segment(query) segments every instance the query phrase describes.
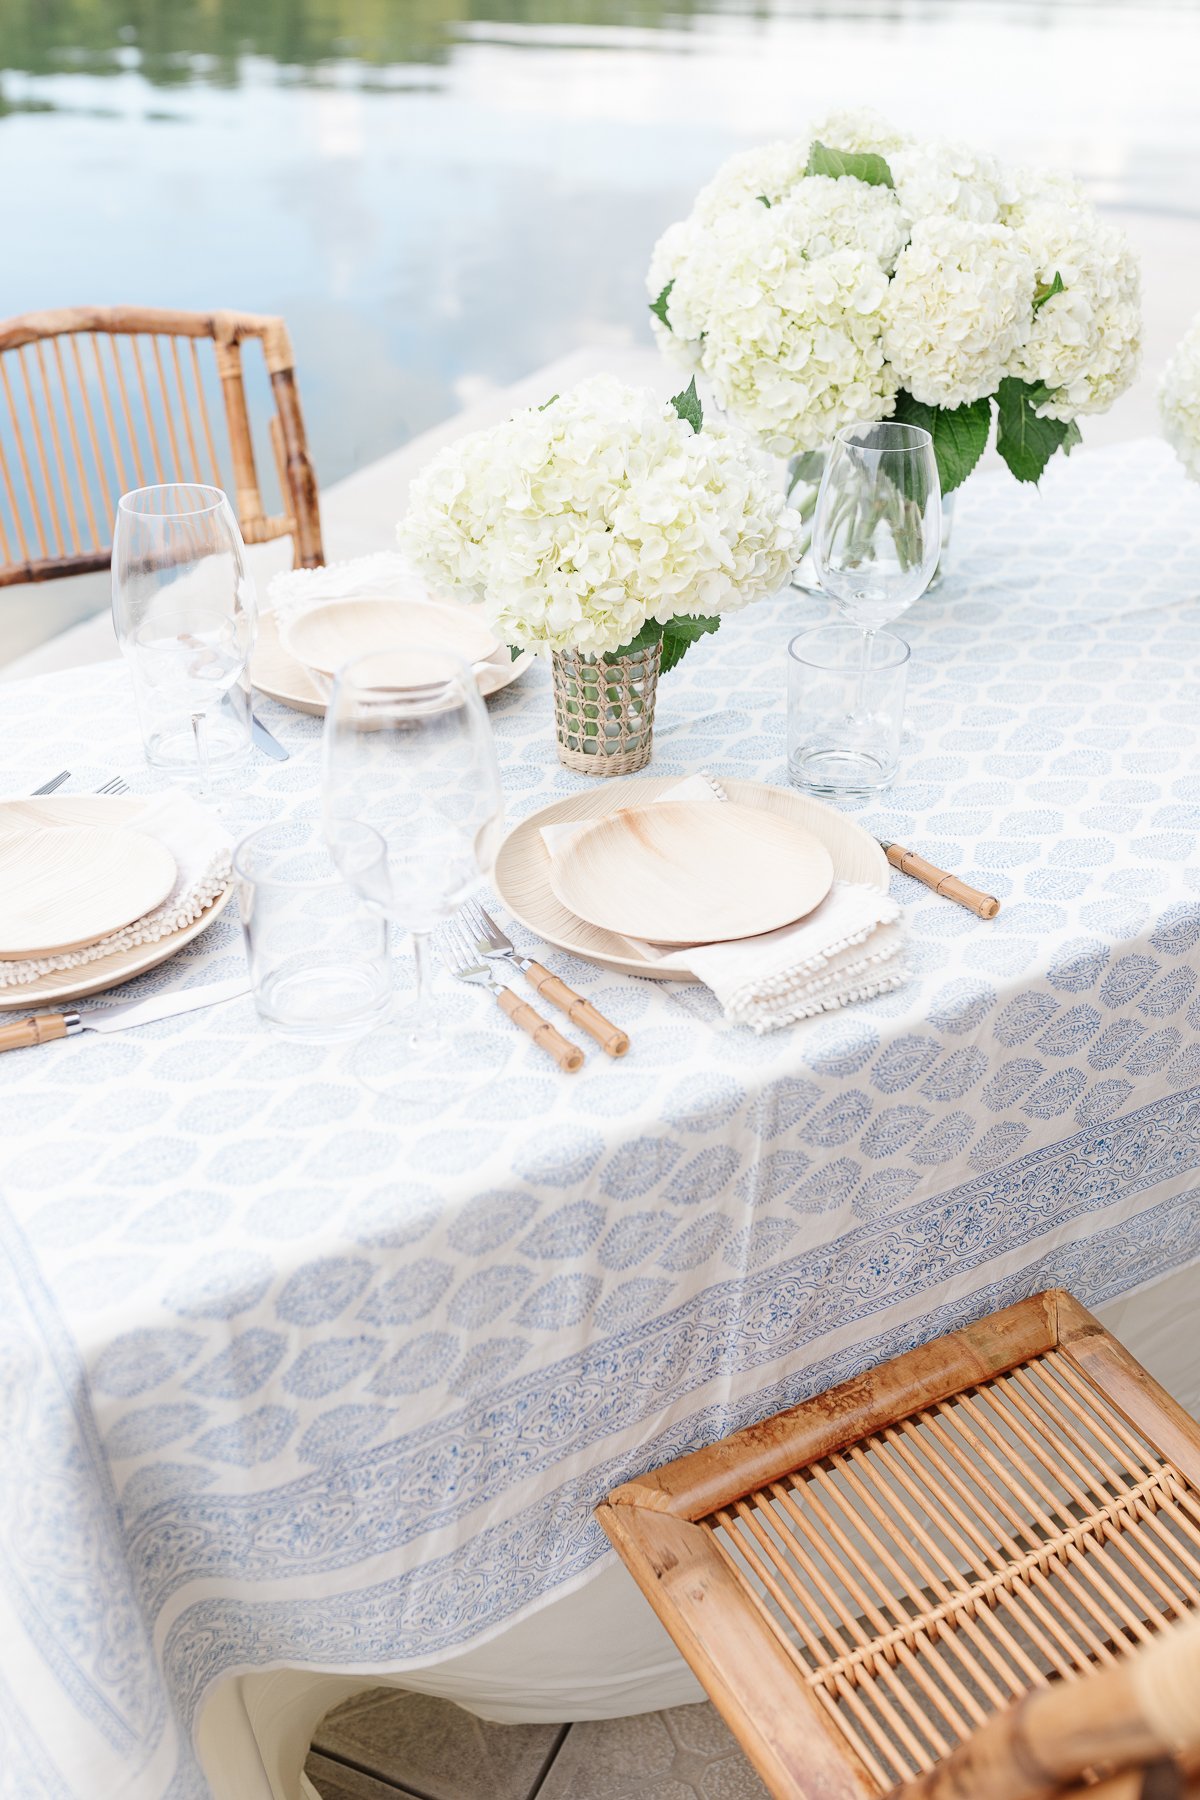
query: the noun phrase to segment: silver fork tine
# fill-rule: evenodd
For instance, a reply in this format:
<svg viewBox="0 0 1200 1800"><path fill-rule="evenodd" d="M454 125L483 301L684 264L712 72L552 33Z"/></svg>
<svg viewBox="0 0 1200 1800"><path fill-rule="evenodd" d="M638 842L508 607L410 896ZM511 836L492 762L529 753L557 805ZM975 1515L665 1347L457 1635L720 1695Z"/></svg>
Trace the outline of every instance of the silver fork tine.
<svg viewBox="0 0 1200 1800"><path fill-rule="evenodd" d="M128 783L121 777L117 776L112 778L95 791L97 795L120 795L129 792Z"/></svg>
<svg viewBox="0 0 1200 1800"><path fill-rule="evenodd" d="M470 948L457 920L451 920L447 924L439 940L439 945L453 973L460 974L463 970L479 960L474 951Z"/></svg>
<svg viewBox="0 0 1200 1800"><path fill-rule="evenodd" d="M70 778L70 771L63 771L33 791L31 797L39 797L52 793L63 783Z"/></svg>
<svg viewBox="0 0 1200 1800"><path fill-rule="evenodd" d="M471 914L479 937L486 941L490 948L500 948L505 941L504 936L480 902L472 900L467 903L467 909Z"/></svg>
<svg viewBox="0 0 1200 1800"><path fill-rule="evenodd" d="M473 900L467 900L462 909L462 916L469 924L472 935L478 939L486 939L488 935L485 916L479 904Z"/></svg>

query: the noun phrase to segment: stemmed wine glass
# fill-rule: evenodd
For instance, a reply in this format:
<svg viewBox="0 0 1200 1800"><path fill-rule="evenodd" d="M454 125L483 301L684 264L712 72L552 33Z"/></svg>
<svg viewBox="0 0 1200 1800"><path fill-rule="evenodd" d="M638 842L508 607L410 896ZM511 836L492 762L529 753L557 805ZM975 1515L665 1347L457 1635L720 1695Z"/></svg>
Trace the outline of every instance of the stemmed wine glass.
<svg viewBox="0 0 1200 1800"><path fill-rule="evenodd" d="M874 634L909 608L930 584L940 554L941 494L932 437L925 429L892 420L847 427L838 432L826 462L817 504L814 532L814 556L822 585L842 614L862 631L861 665L864 677L871 666Z"/></svg>
<svg viewBox="0 0 1200 1800"><path fill-rule="evenodd" d="M417 646L372 652L353 659L338 671L326 712L322 782L324 830L340 874L363 899L412 936L416 997L404 1024L407 1051L429 1049L440 1041L428 998L428 939L459 907L491 867L499 845L503 814L502 792L489 718L472 672L459 658L440 649Z"/></svg>
<svg viewBox="0 0 1200 1800"><path fill-rule="evenodd" d="M201 794L209 792L212 763L225 763L249 744L248 730L219 739L223 698L243 679L255 639L257 615L254 585L246 567L245 546L227 497L220 488L201 484L171 483L128 492L118 503L112 549L112 609L116 636L133 672L148 759L157 766L176 769L194 764Z"/></svg>

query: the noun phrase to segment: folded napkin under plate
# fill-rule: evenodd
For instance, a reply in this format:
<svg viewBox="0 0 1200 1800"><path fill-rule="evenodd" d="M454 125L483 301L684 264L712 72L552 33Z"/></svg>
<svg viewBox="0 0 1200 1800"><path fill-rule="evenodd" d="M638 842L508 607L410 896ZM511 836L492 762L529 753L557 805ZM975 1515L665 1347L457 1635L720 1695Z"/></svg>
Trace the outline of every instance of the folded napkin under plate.
<svg viewBox="0 0 1200 1800"><path fill-rule="evenodd" d="M827 897L803 919L757 938L671 950L628 939L634 949L663 970L687 969L715 993L728 1019L762 1034L814 1015L900 988L908 977L902 956L905 940L899 904L886 893L868 885L835 881ZM711 775L690 776L651 802L726 801L725 791ZM545 826L540 834L552 861L576 835L589 828L591 821Z"/></svg>
<svg viewBox="0 0 1200 1800"><path fill-rule="evenodd" d="M215 814L183 790L171 789L146 799L137 811L131 810L130 797L121 797L119 829L136 830L155 838L168 848L176 861L176 880L165 900L152 911L118 931L76 949L18 961L0 961L0 990L27 985L46 975L80 968L116 953L159 942L198 920L228 885L231 877L231 843ZM44 802L29 802L47 809L69 804L70 796L56 796Z"/></svg>

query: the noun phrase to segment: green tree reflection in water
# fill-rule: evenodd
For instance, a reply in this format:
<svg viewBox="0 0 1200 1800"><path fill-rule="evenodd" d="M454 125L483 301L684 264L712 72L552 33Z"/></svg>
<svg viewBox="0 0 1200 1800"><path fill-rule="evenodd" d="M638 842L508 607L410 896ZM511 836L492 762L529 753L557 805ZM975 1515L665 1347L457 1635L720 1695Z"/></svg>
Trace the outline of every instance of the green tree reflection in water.
<svg viewBox="0 0 1200 1800"><path fill-rule="evenodd" d="M313 70L328 62L351 60L370 67L442 62L449 56L462 29L491 25L659 29L684 26L711 13L761 19L772 11L768 4L748 5L742 0L5 0L0 13L0 68L39 74L77 72L116 73L127 67L132 51L143 77L161 87L207 81L216 85L237 85L241 58L258 56L290 69Z"/></svg>

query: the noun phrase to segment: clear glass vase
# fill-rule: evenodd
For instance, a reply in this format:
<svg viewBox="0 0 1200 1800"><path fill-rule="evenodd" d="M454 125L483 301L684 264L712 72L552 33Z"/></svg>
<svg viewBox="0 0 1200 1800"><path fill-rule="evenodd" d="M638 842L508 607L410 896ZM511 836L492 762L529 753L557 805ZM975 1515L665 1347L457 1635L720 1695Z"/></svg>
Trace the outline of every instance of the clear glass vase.
<svg viewBox="0 0 1200 1800"><path fill-rule="evenodd" d="M799 591L821 598L824 592L815 570L811 547L812 528L826 457L825 451L811 451L792 457L788 463L787 492L790 502L800 513L806 527L803 556L793 574L791 585ZM941 497L941 550L937 566L926 592L936 591L944 578L947 568L957 490Z"/></svg>

